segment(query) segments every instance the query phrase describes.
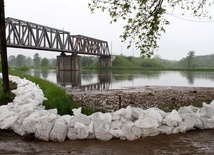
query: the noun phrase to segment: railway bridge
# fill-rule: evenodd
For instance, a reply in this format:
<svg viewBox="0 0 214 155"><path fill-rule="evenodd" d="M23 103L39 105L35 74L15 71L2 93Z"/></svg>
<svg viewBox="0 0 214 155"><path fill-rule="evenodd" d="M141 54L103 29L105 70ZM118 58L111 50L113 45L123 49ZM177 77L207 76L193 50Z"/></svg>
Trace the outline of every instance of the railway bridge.
<svg viewBox="0 0 214 155"><path fill-rule="evenodd" d="M60 52L59 56L57 56L57 71L64 70L80 70L81 66L81 54L88 55L94 55L99 56L99 63L98 63L100 67L107 67L112 65L111 56L108 45L107 41L100 40L82 35L71 35L70 32L49 27L30 22L12 18L5 18L6 39L7 47L16 48L30 49L47 51L52 52Z"/></svg>

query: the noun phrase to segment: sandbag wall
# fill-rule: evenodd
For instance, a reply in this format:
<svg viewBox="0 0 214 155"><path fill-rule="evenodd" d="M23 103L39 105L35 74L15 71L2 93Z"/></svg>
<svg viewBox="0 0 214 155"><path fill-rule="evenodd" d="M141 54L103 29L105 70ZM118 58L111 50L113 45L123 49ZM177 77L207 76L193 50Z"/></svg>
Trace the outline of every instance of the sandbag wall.
<svg viewBox="0 0 214 155"><path fill-rule="evenodd" d="M32 82L15 76L9 76L10 80L17 83L17 89L12 91L16 96L14 100L7 105L0 106L0 129L10 129L22 136L29 134L34 134L36 138L46 141L56 141L63 142L66 138L71 140L80 139L91 139L108 140L115 138L133 140L137 139L141 137L154 136L161 134L167 134L183 132L196 129L214 129L214 100L209 104L203 103L203 107L200 108L191 106L181 107L178 111L176 110L167 113L157 108L150 108L146 110L140 108L127 106L127 107L116 111L107 113L97 112L89 116L81 113L81 108L73 109L74 116L66 115L61 116L57 114L57 109L45 110L45 108L42 104L44 100L47 100L39 86Z"/></svg>

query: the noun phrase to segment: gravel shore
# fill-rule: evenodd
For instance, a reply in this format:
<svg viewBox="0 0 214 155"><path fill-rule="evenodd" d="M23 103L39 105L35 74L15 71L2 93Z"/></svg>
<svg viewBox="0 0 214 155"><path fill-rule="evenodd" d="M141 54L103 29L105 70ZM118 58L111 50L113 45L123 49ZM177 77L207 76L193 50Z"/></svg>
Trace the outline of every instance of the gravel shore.
<svg viewBox="0 0 214 155"><path fill-rule="evenodd" d="M89 91L67 90L67 93L72 96L74 101L79 103L79 104L88 106L96 109L103 112L113 111L118 109L127 107L129 105L133 107L139 107L145 109L152 107L156 107L161 109L165 111L169 111L173 109L176 109L182 106L194 105L195 106L200 106L202 102L210 103L214 98L214 87L186 87L164 86L146 86L144 87L131 87L123 89L107 90L103 90L101 91L97 90Z"/></svg>

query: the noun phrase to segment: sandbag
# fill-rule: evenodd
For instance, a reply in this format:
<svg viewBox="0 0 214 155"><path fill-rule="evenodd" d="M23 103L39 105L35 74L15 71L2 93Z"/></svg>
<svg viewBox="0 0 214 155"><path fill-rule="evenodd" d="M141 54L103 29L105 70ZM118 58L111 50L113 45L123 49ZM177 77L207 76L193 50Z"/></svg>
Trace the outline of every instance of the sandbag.
<svg viewBox="0 0 214 155"><path fill-rule="evenodd" d="M63 142L65 139L67 135L68 129L64 122L60 120L57 120L54 124L54 126L50 133L50 140L55 141Z"/></svg>
<svg viewBox="0 0 214 155"><path fill-rule="evenodd" d="M38 124L38 118L31 117L31 114L30 116L24 119L21 126L23 131L27 133L28 134L35 133L37 122Z"/></svg>
<svg viewBox="0 0 214 155"><path fill-rule="evenodd" d="M39 122L38 124L37 122L35 133L35 137L38 139L46 141L49 141L50 135L50 133L53 127L53 123L49 122Z"/></svg>
<svg viewBox="0 0 214 155"><path fill-rule="evenodd" d="M161 110L156 108L150 108L145 112L148 112L146 113L154 119L157 120L158 123L162 123L163 119L162 115L160 113Z"/></svg>
<svg viewBox="0 0 214 155"><path fill-rule="evenodd" d="M23 130L20 124L16 122L15 122L11 128L14 132L21 136L24 136L26 134Z"/></svg>
<svg viewBox="0 0 214 155"><path fill-rule="evenodd" d="M108 131L113 135L113 137L117 138L124 137L124 134L122 130L118 129L117 130L116 129Z"/></svg>
<svg viewBox="0 0 214 155"><path fill-rule="evenodd" d="M176 110L172 110L172 112L171 112L163 119L163 123L171 127L175 127L179 125L177 124L182 121L182 119L179 114Z"/></svg>
<svg viewBox="0 0 214 155"><path fill-rule="evenodd" d="M75 115L75 116L70 118L70 123L69 123L71 127L75 127L74 126L77 122L85 125L89 125L91 121L91 120L87 115L83 114L77 114L79 115Z"/></svg>
<svg viewBox="0 0 214 155"><path fill-rule="evenodd" d="M203 129L214 129L214 118L202 117L199 118L203 124Z"/></svg>
<svg viewBox="0 0 214 155"><path fill-rule="evenodd" d="M158 121L159 120L155 119L147 114L146 111L142 111L139 115L139 117L137 121L134 122L136 123L134 123L136 127L143 128L156 128L160 125L158 125Z"/></svg>
<svg viewBox="0 0 214 155"><path fill-rule="evenodd" d="M16 121L18 118L18 116L17 115L13 115L11 116L6 118L2 121L0 123L0 128L3 129L9 129L12 125L13 127L13 125Z"/></svg>
<svg viewBox="0 0 214 155"><path fill-rule="evenodd" d="M141 129L142 131L142 137L155 136L159 135L160 134L160 130L159 132L158 128L145 128Z"/></svg>
<svg viewBox="0 0 214 155"><path fill-rule="evenodd" d="M112 139L113 137L113 135L109 132L95 131L95 137L100 140L107 141Z"/></svg>
<svg viewBox="0 0 214 155"><path fill-rule="evenodd" d="M74 128L77 129L77 135L78 139L86 139L84 138L88 137L89 133L89 127L83 124L76 122Z"/></svg>
<svg viewBox="0 0 214 155"><path fill-rule="evenodd" d="M172 133L172 129L174 129L166 125L161 125L157 128L161 135L162 134L167 134L167 135Z"/></svg>
<svg viewBox="0 0 214 155"><path fill-rule="evenodd" d="M68 129L67 136L70 140L74 140L78 139L78 133L76 128L70 127Z"/></svg>

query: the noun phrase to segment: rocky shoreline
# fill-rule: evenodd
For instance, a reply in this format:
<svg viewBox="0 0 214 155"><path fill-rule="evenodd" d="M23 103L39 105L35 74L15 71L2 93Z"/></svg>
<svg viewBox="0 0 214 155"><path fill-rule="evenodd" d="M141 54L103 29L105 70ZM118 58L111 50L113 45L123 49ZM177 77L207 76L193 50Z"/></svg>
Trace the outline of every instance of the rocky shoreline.
<svg viewBox="0 0 214 155"><path fill-rule="evenodd" d="M214 87L186 87L164 86L146 86L144 87L132 87L121 89L110 90L106 90L98 91L100 90L86 91L82 91L67 89L67 93L72 96L74 101L79 103L81 105L87 106L98 110L103 112L114 111L119 109L127 107L129 105L133 107L137 107L147 109L152 107L156 107L161 109L165 111L169 111L173 109L176 109L182 106L194 105L195 106L200 106L202 102L210 103L214 98Z"/></svg>

